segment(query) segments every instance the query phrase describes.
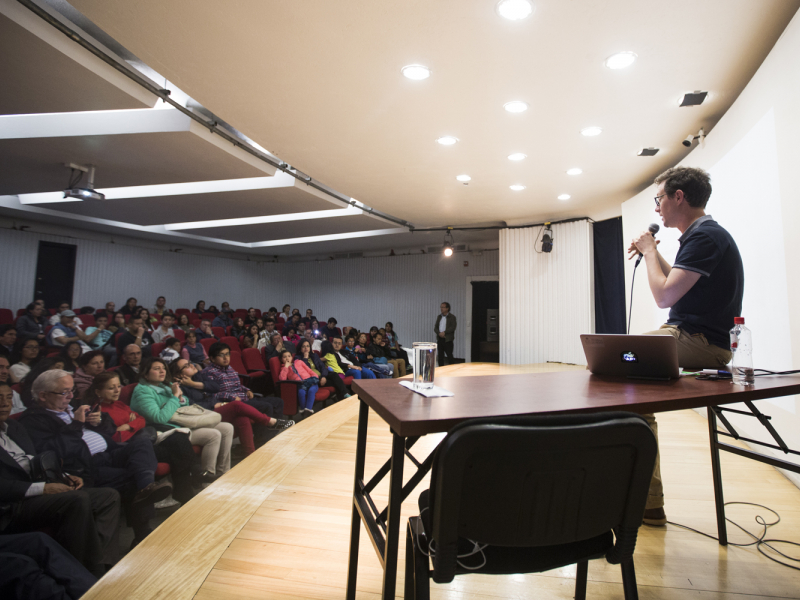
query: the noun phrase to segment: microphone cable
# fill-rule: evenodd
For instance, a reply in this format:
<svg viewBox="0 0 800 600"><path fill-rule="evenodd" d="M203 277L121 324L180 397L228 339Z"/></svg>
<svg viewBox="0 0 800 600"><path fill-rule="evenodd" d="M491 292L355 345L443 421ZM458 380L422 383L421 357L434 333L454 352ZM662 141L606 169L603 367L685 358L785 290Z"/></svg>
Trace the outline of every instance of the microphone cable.
<svg viewBox="0 0 800 600"><path fill-rule="evenodd" d="M627 334L630 335L630 328L632 312L633 296L635 277L636 271L642 258L641 253L635 264L633 274L631 286L631 292L629 306L629 315L627 329Z"/></svg>

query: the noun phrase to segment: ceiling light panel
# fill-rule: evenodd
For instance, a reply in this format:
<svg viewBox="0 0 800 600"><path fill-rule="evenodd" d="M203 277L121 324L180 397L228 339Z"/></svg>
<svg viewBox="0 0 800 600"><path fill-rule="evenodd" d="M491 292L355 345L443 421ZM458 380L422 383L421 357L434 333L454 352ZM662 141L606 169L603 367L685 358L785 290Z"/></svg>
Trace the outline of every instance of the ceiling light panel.
<svg viewBox="0 0 800 600"><path fill-rule="evenodd" d="M514 185L509 186L511 190L516 191L521 191L527 188L525 187L527 186L521 185L516 184Z"/></svg>
<svg viewBox="0 0 800 600"><path fill-rule="evenodd" d="M422 80L426 79L430 76L431 72L429 68L425 66L417 64L411 64L403 67L401 71L406 78L413 80Z"/></svg>
<svg viewBox="0 0 800 600"><path fill-rule="evenodd" d="M632 65L637 58L637 54L630 51L623 51L608 57L604 63L606 67L613 70L623 69Z"/></svg>
<svg viewBox="0 0 800 600"><path fill-rule="evenodd" d="M508 159L515 162L524 160L527 156L526 154L517 152L519 153L513 153L508 156Z"/></svg>
<svg viewBox="0 0 800 600"><path fill-rule="evenodd" d="M514 113L521 113L526 111L530 107L526 102L518 100L514 100L516 101L511 101L504 104L504 108L507 112Z"/></svg>
<svg viewBox="0 0 800 600"><path fill-rule="evenodd" d="M572 197L568 194L562 194L558 196L558 200L565 201L570 199Z"/></svg>
<svg viewBox="0 0 800 600"><path fill-rule="evenodd" d="M579 175L583 173L582 169L577 167L567 169L566 173L569 175Z"/></svg>
<svg viewBox="0 0 800 600"><path fill-rule="evenodd" d="M584 137L592 137L597 136L601 134L603 130L601 127L595 126L591 126L581 129L580 132Z"/></svg>
<svg viewBox="0 0 800 600"><path fill-rule="evenodd" d="M502 17L514 21L524 19L532 14L534 10L532 3L528 0L500 0L496 6L496 12Z"/></svg>
<svg viewBox="0 0 800 600"><path fill-rule="evenodd" d="M302 220L318 219L367 214L363 211L353 207L321 211L312 211L301 213L282 214L269 216L240 218L179 223L165 224L164 228L171 231L177 230L200 229L218 227L224 227L283 222L292 222Z"/></svg>
<svg viewBox="0 0 800 600"><path fill-rule="evenodd" d="M456 179L461 182L469 182L472 178L468 175L464 174L456 176Z"/></svg>
<svg viewBox="0 0 800 600"><path fill-rule="evenodd" d="M460 140L453 136L443 136L436 140L439 144L447 146L456 144Z"/></svg>

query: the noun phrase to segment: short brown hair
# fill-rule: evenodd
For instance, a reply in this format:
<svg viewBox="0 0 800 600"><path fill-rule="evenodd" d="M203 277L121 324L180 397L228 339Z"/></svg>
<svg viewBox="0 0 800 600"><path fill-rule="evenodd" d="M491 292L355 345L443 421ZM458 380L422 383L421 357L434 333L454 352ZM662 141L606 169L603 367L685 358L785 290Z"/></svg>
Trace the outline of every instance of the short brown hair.
<svg viewBox="0 0 800 600"><path fill-rule="evenodd" d="M671 197L679 190L683 191L688 204L695 208L705 208L712 192L709 173L701 169L688 167L676 167L667 170L656 177L654 183L659 186L663 181L665 193Z"/></svg>

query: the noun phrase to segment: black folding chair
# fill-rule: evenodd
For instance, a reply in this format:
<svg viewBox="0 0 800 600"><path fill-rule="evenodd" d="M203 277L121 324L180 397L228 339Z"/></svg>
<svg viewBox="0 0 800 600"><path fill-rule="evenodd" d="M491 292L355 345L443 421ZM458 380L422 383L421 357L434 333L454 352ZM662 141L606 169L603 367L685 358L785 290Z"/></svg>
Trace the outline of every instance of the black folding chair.
<svg viewBox="0 0 800 600"><path fill-rule="evenodd" d="M432 468L430 489L423 492L419 498L420 516L409 518L406 543L405 598L429 599L429 577L438 583L450 583L456 575L471 573L498 574L535 573L577 563L575 600L585 600L589 560L605 557L608 562L621 565L625 600L638 599L633 559L638 529L641 524L657 452L657 440L643 418L631 413L611 412L585 415L513 417L465 421L450 431L438 448ZM434 567L429 572L429 557Z"/></svg>

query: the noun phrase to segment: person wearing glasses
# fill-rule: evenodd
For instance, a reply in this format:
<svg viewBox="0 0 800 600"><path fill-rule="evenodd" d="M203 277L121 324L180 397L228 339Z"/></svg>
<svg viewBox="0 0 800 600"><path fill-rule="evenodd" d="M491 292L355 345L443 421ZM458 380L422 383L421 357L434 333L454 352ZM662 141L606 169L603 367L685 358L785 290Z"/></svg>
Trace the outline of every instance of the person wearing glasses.
<svg viewBox="0 0 800 600"><path fill-rule="evenodd" d="M670 308L668 320L661 328L648 334L673 336L677 342L679 366L688 370L715 369L724 368L731 359L729 331L734 326L734 318L741 315L744 281L743 263L736 244L730 233L704 211L713 189L708 173L698 168L678 167L667 170L656 178L655 212L661 217L664 227L678 229L680 246L673 265L669 264L657 249L657 242L648 230L633 239L628 251L630 259L641 253L646 266L648 282L658 308ZM659 460L657 460L643 521L651 525L662 526L666 524ZM647 419L657 436L657 427L654 415L643 415Z"/></svg>
<svg viewBox="0 0 800 600"><path fill-rule="evenodd" d="M74 382L70 374L62 370L51 370L43 373L34 381L31 390L33 404L19 420L30 436L37 452L53 451L61 462L64 471L81 478L87 487L109 487L118 491L128 512L135 537L134 546L144 539L152 530L149 521L154 515L154 503L164 499L172 493L172 485L165 479L156 482L154 478L158 464L150 438L132 438L125 444L120 444L90 428L99 426L103 418L99 406L93 412L91 406L83 405L73 410L70 405L73 395Z"/></svg>

